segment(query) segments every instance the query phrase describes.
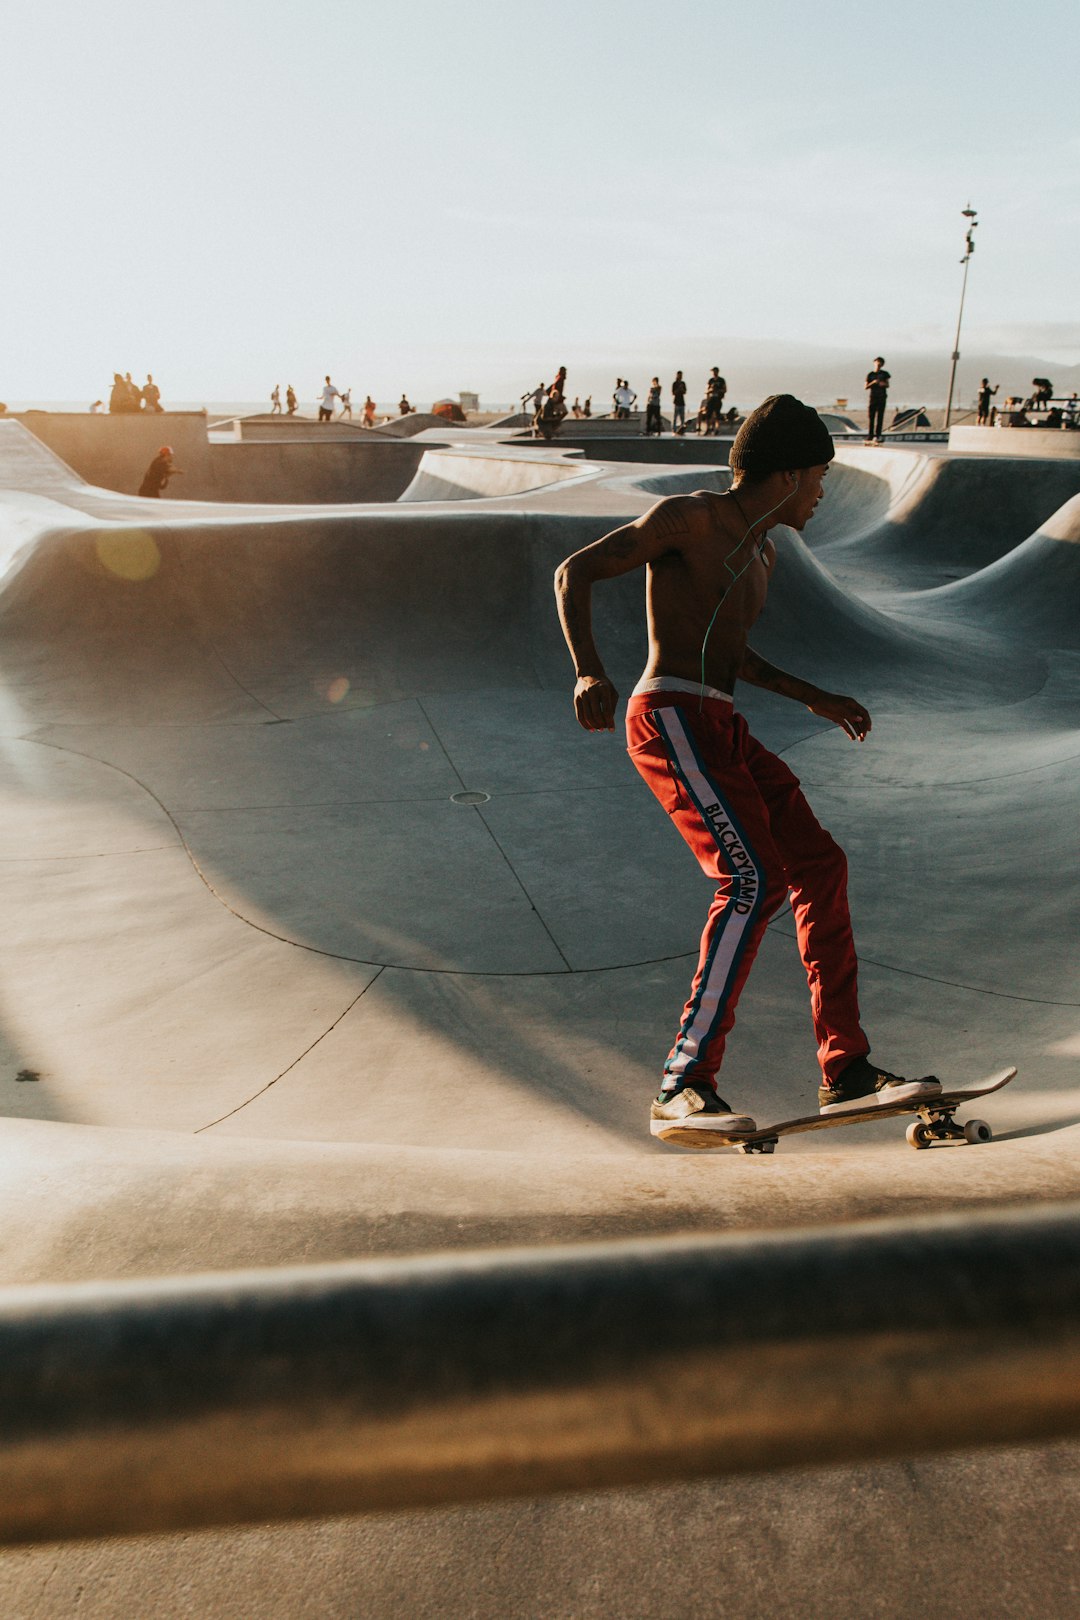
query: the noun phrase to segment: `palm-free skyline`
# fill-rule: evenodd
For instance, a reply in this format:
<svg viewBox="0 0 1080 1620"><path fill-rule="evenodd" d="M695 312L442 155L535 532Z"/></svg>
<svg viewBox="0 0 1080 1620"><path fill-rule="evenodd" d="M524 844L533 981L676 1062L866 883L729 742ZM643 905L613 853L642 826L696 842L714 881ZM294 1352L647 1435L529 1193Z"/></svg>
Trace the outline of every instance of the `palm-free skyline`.
<svg viewBox="0 0 1080 1620"><path fill-rule="evenodd" d="M291 379L306 396L325 369L386 400L405 387L422 398L471 387L502 400L565 360L588 392L623 353L640 378L678 352L692 368L719 342L767 341L888 354L949 351L959 295L965 202L980 214L965 320L964 352L1036 355L1066 365L1080 360L1076 272L1080 257L1080 126L1074 96L1080 13L1072 0L1048 0L1022 18L1014 5L877 7L764 0L755 7L677 0L662 9L638 0L547 1L541 12L488 0L297 7L279 0L199 0L165 11L122 0L7 7L0 22L0 88L5 109L5 244L0 277L6 332L0 355L0 399L95 397L116 368L155 372L172 399L256 398Z"/></svg>

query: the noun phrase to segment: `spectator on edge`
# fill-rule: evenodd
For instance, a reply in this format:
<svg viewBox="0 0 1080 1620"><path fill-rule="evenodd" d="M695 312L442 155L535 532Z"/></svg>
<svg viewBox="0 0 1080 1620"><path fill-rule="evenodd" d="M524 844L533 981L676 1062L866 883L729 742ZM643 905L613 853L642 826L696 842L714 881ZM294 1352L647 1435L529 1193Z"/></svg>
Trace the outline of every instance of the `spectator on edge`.
<svg viewBox="0 0 1080 1620"><path fill-rule="evenodd" d="M868 427L867 444L883 444L882 436L887 393L891 378L890 373L884 369L884 357L879 356L874 359L874 368L867 376L863 387L868 393Z"/></svg>
<svg viewBox="0 0 1080 1620"><path fill-rule="evenodd" d="M675 433L681 435L685 432L685 405L687 390L687 386L683 378L683 372L678 370L671 387L673 401L672 428Z"/></svg>

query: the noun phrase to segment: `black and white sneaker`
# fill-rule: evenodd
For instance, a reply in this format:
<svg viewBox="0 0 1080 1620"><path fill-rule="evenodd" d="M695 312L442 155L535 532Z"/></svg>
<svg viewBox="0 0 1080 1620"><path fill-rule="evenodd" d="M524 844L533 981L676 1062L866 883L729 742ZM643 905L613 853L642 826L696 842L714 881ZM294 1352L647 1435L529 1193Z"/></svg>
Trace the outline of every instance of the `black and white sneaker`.
<svg viewBox="0 0 1080 1620"><path fill-rule="evenodd" d="M879 1068L865 1055L852 1061L833 1084L818 1088L819 1112L823 1115L919 1100L941 1094L941 1083L934 1075L910 1080Z"/></svg>
<svg viewBox="0 0 1080 1620"><path fill-rule="evenodd" d="M661 1091L650 1107L650 1134L679 1146L704 1149L723 1145L724 1139L732 1134L754 1132L757 1123L750 1117L732 1112L729 1106L710 1085L702 1082L698 1086L687 1085L674 1090Z"/></svg>

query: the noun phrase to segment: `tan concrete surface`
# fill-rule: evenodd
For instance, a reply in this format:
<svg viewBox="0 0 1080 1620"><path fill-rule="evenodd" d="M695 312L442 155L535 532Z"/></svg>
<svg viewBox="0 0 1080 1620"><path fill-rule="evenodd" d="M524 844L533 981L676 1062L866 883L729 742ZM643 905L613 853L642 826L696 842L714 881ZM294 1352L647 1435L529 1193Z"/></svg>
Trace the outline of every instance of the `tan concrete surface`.
<svg viewBox="0 0 1080 1620"><path fill-rule="evenodd" d="M770 1159L675 1154L647 1137L646 1108L688 984L709 888L613 739L578 732L549 583L557 560L674 489L724 485L724 471L534 453L522 493L507 492L509 453L477 438L473 460L434 448L429 476L454 482L454 500L278 507L144 501L84 485L16 423L0 423L0 873L7 925L0 943L0 1281L117 1276L482 1243L781 1224L1074 1196L1080 1183L1080 1024L1075 887L1080 741L1077 489L1066 469L844 448L829 479L829 498L803 539L785 534L771 601L755 641L769 658L869 702L876 727L862 748L780 699L744 693L757 734L786 755L850 857L865 1020L883 1061L961 1081L1014 1062L1020 1079L980 1109L997 1131L991 1145L910 1152L900 1122L792 1138ZM428 1516L424 1552L409 1519L17 1554L0 1567L0 1601L11 1614L560 1614L985 1613L1073 1612L1076 1582L1066 1536L1076 1452L1055 1449ZM817 1086L804 987L786 913L771 928L742 1004L723 1084L732 1101L765 1119L805 1111ZM642 581L630 578L597 595L598 636L624 693L643 660ZM929 1580L917 1541L930 1516L977 1495L979 1527ZM671 1554L677 1529L699 1552L687 1570ZM741 1527L735 1559L722 1553L729 1525Z"/></svg>

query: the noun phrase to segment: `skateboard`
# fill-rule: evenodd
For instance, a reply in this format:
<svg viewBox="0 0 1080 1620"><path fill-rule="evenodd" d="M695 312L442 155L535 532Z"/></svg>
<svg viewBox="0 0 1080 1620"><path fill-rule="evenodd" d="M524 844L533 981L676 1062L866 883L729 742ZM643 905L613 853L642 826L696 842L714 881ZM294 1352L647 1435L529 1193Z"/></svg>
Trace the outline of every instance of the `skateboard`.
<svg viewBox="0 0 1080 1620"><path fill-rule="evenodd" d="M963 1141L972 1144L990 1142L993 1132L984 1120L972 1119L960 1124L954 1118L955 1111L966 1102L999 1090L1015 1078L1018 1069L1011 1067L993 1074L972 1087L942 1091L939 1095L887 1105L871 1106L828 1115L819 1114L788 1120L750 1132L726 1134L711 1134L709 1145L736 1147L742 1154L773 1153L782 1135L851 1125L908 1114L915 1116L907 1128L906 1140L915 1149L927 1148L934 1142Z"/></svg>

